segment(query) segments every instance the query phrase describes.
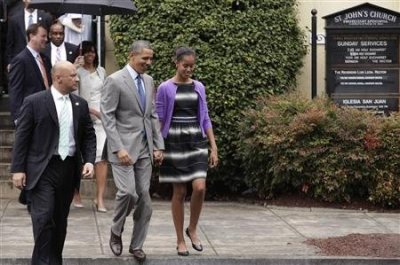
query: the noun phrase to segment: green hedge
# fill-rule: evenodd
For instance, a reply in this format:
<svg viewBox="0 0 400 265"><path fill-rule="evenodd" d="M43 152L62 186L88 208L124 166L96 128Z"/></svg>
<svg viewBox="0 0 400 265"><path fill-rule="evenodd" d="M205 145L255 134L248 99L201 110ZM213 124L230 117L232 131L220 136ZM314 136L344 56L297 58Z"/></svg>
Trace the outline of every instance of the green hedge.
<svg viewBox="0 0 400 265"><path fill-rule="evenodd" d="M304 37L298 26L295 0L278 1L274 0L258 0L242 1L247 9L243 11L232 11L232 1L198 0L187 1L169 0L135 0L139 11L136 15L128 17L112 16L110 25L112 36L115 43L117 60L121 67L126 63L128 46L136 39L147 39L152 43L155 50L155 62L150 72L157 84L173 75L175 70L171 60L175 46L186 45L195 48L198 58L195 77L206 84L210 113L214 126L221 164L218 169L210 172L209 183L209 190L219 193L223 191L234 192L244 188L245 184L237 150L236 142L238 138L238 122L242 119L241 111L255 105L255 99L262 94L279 94L294 86L296 74L302 65L302 59L305 54Z"/></svg>
<svg viewBox="0 0 400 265"><path fill-rule="evenodd" d="M338 107L327 99L307 100L294 93L284 94L285 95L264 97L259 100L256 109L247 110L244 114L246 118L240 124L240 134L239 149L246 173L248 185L256 187L259 195L265 198L289 191L303 192L310 196L328 201L350 201L356 198L370 201L376 204L395 207L400 206L400 117L397 113L387 117L380 117L370 112Z"/></svg>

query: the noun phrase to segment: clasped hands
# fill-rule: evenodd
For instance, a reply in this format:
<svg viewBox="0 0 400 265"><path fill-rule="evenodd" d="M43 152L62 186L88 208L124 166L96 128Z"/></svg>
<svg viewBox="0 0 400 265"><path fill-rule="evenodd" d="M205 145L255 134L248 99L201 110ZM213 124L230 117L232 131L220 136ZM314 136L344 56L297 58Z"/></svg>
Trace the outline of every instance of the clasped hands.
<svg viewBox="0 0 400 265"><path fill-rule="evenodd" d="M126 166L133 165L133 160L129 154L125 149L122 149L117 152L117 156L122 165ZM157 165L161 165L161 164L163 160L163 151L161 150L154 150L153 153L154 163Z"/></svg>

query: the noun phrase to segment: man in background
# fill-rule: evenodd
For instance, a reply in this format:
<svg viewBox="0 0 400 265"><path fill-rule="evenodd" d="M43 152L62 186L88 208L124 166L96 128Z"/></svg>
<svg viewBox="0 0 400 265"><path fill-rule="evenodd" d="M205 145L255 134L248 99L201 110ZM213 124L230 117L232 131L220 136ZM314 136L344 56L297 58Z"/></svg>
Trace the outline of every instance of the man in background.
<svg viewBox="0 0 400 265"><path fill-rule="evenodd" d="M47 40L47 31L42 25L36 24L31 24L28 28L27 32L28 44L11 62L9 66L9 86L8 84L11 117L15 126L17 125L21 107L25 97L48 88L51 84L50 72L51 66L49 59L44 55L39 52L45 47ZM19 202L23 204L27 204L28 211L30 211L29 199L25 190L22 190L19 197Z"/></svg>
<svg viewBox="0 0 400 265"><path fill-rule="evenodd" d="M28 44L11 62L9 68L9 91L11 116L15 124L17 126L20 109L21 106L25 97L35 93L49 88L51 84L51 79L50 75L51 65L50 60L43 54L39 52L45 48L47 41L47 30L42 24L30 24L26 33L28 40Z"/></svg>
<svg viewBox="0 0 400 265"><path fill-rule="evenodd" d="M49 35L50 41L46 46L43 52L51 61L52 66L53 65L60 61L68 61L74 63L79 51L78 46L64 41L65 34L64 31L64 27L61 23L57 22L50 27Z"/></svg>
<svg viewBox="0 0 400 265"><path fill-rule="evenodd" d="M23 0L24 6L24 10L18 10L14 16L9 17L8 21L8 25L6 47L6 57L8 65L14 57L21 51L24 49L27 44L26 31L31 24L42 24L47 31L48 31L51 25L53 19L51 15L41 10L33 9L29 8L30 0Z"/></svg>

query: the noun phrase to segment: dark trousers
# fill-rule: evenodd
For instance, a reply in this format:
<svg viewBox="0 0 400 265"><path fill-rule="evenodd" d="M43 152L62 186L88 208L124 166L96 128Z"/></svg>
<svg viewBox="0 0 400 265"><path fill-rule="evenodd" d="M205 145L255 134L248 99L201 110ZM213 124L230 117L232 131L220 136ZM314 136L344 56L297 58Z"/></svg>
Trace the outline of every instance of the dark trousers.
<svg viewBox="0 0 400 265"><path fill-rule="evenodd" d="M31 217L32 221L34 238L35 243L33 251L31 265L62 265L62 253L66 236L67 228L67 220L69 213L70 205L72 201L74 190L75 157L67 157L63 162L59 156L53 156L44 172L40 178L35 188L30 191Z"/></svg>

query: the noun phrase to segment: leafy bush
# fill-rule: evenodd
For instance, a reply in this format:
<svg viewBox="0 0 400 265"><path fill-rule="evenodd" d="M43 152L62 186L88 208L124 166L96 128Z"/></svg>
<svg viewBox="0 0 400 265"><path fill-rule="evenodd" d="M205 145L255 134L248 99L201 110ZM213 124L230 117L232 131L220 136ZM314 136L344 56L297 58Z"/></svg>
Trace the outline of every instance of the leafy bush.
<svg viewBox="0 0 400 265"><path fill-rule="evenodd" d="M274 0L254 0L242 1L247 9L243 11L232 11L232 0L196 0L190 1L168 0L138 0L134 2L139 10L136 15L128 17L115 16L111 18L110 28L116 49L116 57L121 67L126 63L128 46L136 39L147 39L153 44L156 57L150 73L158 83L173 76L175 70L171 60L174 48L179 45L187 45L194 48L198 54L196 78L206 84L209 108L215 131L221 164L217 170L211 172L209 189L219 192L228 191L237 191L243 187L244 181L235 144L238 138L238 122L242 119L241 110L255 106L255 99L260 95L282 93L295 85L295 77L302 64L302 59L305 54L304 37L297 24L295 0L278 1Z"/></svg>
<svg viewBox="0 0 400 265"><path fill-rule="evenodd" d="M289 93L278 96L269 96L260 98L255 109L250 109L244 112L245 119L241 120L238 145L245 170L246 180L250 186L254 186L261 197L270 197L283 192L292 191L304 192L314 197L329 201L350 201L355 198L365 199L377 204L388 206L400 206L400 118L398 113L388 117L380 117L370 112L338 107L326 99L318 99L313 101L305 99L295 93Z"/></svg>

